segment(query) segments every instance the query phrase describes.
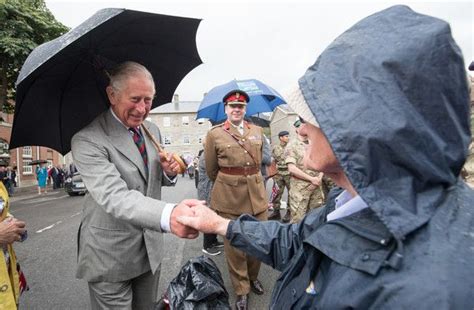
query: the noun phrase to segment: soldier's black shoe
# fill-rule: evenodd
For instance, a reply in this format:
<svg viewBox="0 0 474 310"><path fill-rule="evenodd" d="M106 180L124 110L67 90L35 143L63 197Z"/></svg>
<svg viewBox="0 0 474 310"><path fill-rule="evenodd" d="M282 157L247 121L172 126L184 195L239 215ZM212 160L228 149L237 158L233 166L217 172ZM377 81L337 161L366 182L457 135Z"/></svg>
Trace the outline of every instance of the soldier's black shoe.
<svg viewBox="0 0 474 310"><path fill-rule="evenodd" d="M208 248L204 248L203 247L202 252L209 255L214 256L221 254L221 251L214 247L210 247Z"/></svg>
<svg viewBox="0 0 474 310"><path fill-rule="evenodd" d="M259 280L254 280L256 281L250 281L251 290L256 294L258 295L262 295L264 294L264 290L263 286Z"/></svg>
<svg viewBox="0 0 474 310"><path fill-rule="evenodd" d="M269 214L268 219L269 220L279 220L277 221L281 220L281 215L279 210L274 210L273 212Z"/></svg>
<svg viewBox="0 0 474 310"><path fill-rule="evenodd" d="M247 310L248 308L248 295L237 295L236 304L235 302L236 310Z"/></svg>
<svg viewBox="0 0 474 310"><path fill-rule="evenodd" d="M282 221L284 223L286 223L290 222L291 218L291 215L290 210L287 209L286 213L283 218Z"/></svg>
<svg viewBox="0 0 474 310"><path fill-rule="evenodd" d="M211 246L215 248L220 248L224 247L224 243L219 241L217 241Z"/></svg>

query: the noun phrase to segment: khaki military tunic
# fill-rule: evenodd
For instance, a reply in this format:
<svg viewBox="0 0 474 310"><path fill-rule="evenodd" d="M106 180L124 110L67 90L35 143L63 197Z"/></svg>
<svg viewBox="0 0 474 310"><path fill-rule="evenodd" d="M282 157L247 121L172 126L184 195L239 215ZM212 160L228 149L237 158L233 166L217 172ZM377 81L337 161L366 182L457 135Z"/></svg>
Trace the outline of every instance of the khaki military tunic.
<svg viewBox="0 0 474 310"><path fill-rule="evenodd" d="M291 176L290 181L290 186L289 197L291 209L291 223L298 223L310 210L321 206L323 202L323 193L320 186L315 186L310 182ZM287 146L285 153L285 160L286 164L293 164L303 172L311 176L317 176L320 172L305 168L303 164L303 159L305 151L305 144L299 140L295 140Z"/></svg>
<svg viewBox="0 0 474 310"><path fill-rule="evenodd" d="M263 131L261 127L246 123L244 125L244 133L242 136L230 123L226 122L211 129L207 135L205 148L206 170L209 177L214 183L214 185L211 196L211 206L214 210L230 214L239 215L246 213L253 215L266 211L268 202L261 172L249 175L230 175L219 171L221 167L247 167L260 169L262 158L262 147ZM242 147L238 143L229 133L233 134L251 152L252 156Z"/></svg>
<svg viewBox="0 0 474 310"><path fill-rule="evenodd" d="M245 170L252 171L261 167L263 130L257 126L244 122L244 132L242 136L236 128L227 121L222 124L214 127L207 133L205 151L206 170L209 177L214 183L211 195L211 207L220 215L229 219L234 219L245 213L253 215L260 220L267 220L267 206L268 202L261 172L249 174L235 175L225 173L226 170ZM231 246L228 240L224 238L224 248L230 276L236 295L244 295L250 293L250 281L257 280L260 264L258 260ZM245 150L230 134L237 138L246 148Z"/></svg>

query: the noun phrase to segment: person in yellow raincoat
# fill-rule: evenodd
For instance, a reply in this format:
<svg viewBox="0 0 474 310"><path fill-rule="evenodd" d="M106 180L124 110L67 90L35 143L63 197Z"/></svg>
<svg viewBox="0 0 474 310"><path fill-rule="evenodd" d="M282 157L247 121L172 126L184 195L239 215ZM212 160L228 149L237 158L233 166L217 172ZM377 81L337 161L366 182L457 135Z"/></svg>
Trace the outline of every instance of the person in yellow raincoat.
<svg viewBox="0 0 474 310"><path fill-rule="evenodd" d="M13 242L22 240L22 236L25 232L25 222L16 219L9 214L9 199L7 191L3 184L0 182L0 259L0 309L17 309L21 288L20 273L17 267L16 256L12 246Z"/></svg>

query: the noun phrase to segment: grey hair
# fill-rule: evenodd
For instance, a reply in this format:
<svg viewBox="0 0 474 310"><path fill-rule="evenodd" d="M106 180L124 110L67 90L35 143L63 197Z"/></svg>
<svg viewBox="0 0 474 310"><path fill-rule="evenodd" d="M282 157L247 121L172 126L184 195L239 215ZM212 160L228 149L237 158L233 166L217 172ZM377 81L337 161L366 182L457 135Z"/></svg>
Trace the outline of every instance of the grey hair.
<svg viewBox="0 0 474 310"><path fill-rule="evenodd" d="M126 61L116 66L108 72L109 80L110 78L109 86L110 86L119 91L123 90L124 83L129 77L143 74L154 84L153 77L146 67L136 62L130 61Z"/></svg>

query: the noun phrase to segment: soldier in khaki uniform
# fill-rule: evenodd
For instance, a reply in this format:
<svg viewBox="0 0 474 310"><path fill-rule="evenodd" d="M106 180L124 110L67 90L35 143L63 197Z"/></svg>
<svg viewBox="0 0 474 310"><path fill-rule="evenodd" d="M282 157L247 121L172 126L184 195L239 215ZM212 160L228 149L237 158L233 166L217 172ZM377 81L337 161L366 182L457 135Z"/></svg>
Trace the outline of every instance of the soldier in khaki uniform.
<svg viewBox="0 0 474 310"><path fill-rule="evenodd" d="M268 220L280 220L281 218L280 210L281 204L281 200L286 186L289 194L290 188L290 177L287 166L285 162L285 149L288 144L289 140L289 131L282 131L278 133L280 143L274 147L272 151L272 155L276 162L277 170L277 174L273 177L279 188L279 192L275 196L271 202L273 206L273 212L269 215ZM287 207L287 211L283 219L283 222L288 222L290 219L290 202L288 202Z"/></svg>
<svg viewBox="0 0 474 310"><path fill-rule="evenodd" d="M298 119L294 124L297 134L297 139L288 145L285 150L285 163L287 164L290 175L290 184L289 199L291 207L291 223L298 223L310 210L321 206L323 202L323 194L321 185L322 183L323 173L318 172L304 167L303 162L305 151L305 145L307 145L307 138L299 135L298 128L301 124Z"/></svg>
<svg viewBox="0 0 474 310"><path fill-rule="evenodd" d="M224 96L225 110L228 117L225 122L212 128L207 134L205 149L206 170L209 177L214 183L211 195L211 207L220 215L229 219L235 219L245 213L252 215L261 220L267 220L267 201L263 178L260 169L262 160L263 128L248 123L243 120L249 96L243 91L234 91ZM231 246L226 238L224 244L225 254L233 287L237 296L236 309L247 309L248 294L251 290L257 294L264 294L263 286L257 278L260 267L260 261Z"/></svg>

